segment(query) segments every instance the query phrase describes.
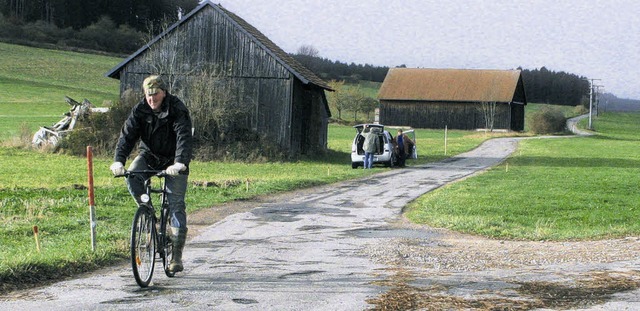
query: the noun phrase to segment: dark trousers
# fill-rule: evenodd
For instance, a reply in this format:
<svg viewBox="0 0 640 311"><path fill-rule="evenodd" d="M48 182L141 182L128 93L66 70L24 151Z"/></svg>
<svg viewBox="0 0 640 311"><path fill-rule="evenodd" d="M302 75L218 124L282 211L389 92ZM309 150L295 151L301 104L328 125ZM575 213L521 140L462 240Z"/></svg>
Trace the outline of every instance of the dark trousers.
<svg viewBox="0 0 640 311"><path fill-rule="evenodd" d="M403 167L405 167L406 154L404 150L405 149L399 149L398 156L398 166Z"/></svg>
<svg viewBox="0 0 640 311"><path fill-rule="evenodd" d="M183 175L181 174L177 176L168 176L164 179L167 186L170 213L171 215L171 227L183 228L187 228L187 220L185 198L187 187L188 175ZM144 184L144 176L133 176L135 177L130 177L126 180L129 191L136 201L139 202L139 198L141 194L145 193ZM137 156L129 167L129 170L144 170L153 169L147 163L144 157L140 156Z"/></svg>

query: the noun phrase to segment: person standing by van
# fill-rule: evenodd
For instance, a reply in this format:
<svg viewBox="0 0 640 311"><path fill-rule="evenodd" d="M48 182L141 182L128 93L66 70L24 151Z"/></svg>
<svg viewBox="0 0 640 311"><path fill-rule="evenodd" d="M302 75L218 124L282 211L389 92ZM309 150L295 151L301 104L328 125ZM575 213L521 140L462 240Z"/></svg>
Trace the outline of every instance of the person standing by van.
<svg viewBox="0 0 640 311"><path fill-rule="evenodd" d="M364 155L365 155L364 160L364 169L370 169L373 167L374 157L375 154L378 149L378 137L377 133L370 128L369 125L365 125L362 136L365 138L363 145Z"/></svg>
<svg viewBox="0 0 640 311"><path fill-rule="evenodd" d="M405 161L408 155L411 154L414 142L405 134L404 134L402 129L398 129L397 134L396 141L397 145L398 165L401 167L405 167Z"/></svg>

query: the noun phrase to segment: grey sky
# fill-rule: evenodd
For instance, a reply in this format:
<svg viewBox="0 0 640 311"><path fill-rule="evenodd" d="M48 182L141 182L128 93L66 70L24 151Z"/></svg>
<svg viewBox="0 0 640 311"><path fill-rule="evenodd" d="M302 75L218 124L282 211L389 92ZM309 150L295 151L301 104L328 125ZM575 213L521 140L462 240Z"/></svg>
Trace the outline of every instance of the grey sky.
<svg viewBox="0 0 640 311"><path fill-rule="evenodd" d="M600 80L594 82L619 97L640 99L638 84L640 71L640 1L630 0L589 1L585 0L566 1L556 0L521 1L475 0L366 0L357 1L349 0L217 0L220 4L249 22L287 52L295 53L301 45L311 45L318 49L321 57L344 62L394 67L405 63L408 67L483 69L514 69L520 66L526 69L535 69L544 66L549 70L562 71Z"/></svg>

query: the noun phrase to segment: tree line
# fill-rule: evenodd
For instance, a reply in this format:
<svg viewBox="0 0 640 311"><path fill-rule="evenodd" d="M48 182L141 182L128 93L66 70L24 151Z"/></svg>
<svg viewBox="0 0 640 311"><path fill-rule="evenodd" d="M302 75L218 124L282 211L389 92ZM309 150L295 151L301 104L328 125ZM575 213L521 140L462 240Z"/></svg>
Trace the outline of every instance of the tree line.
<svg viewBox="0 0 640 311"><path fill-rule="evenodd" d="M35 1L17 0L0 0L0 40L12 43L73 50L80 49L99 51L118 54L129 54L135 51L150 39L150 35L158 34L166 25L175 23L182 15L199 5L197 0L42 0Z"/></svg>
<svg viewBox="0 0 640 311"><path fill-rule="evenodd" d="M333 80L342 81L349 83L356 83L361 80L379 82L383 81L388 71L389 67L374 66L369 64L358 64L352 63L348 64L337 60L333 61L326 58L317 57L299 54L292 54L292 56L309 69L325 80L329 81Z"/></svg>
<svg viewBox="0 0 640 311"><path fill-rule="evenodd" d="M198 0L62 0L38 0L34 1L20 0L0 0L0 13L16 22L25 24L40 21L50 24L63 29L68 28L79 30L93 24L103 17L109 17L117 26L126 25L138 31L146 31L149 24L159 25L166 20L173 22L177 20L179 14L189 12L198 5Z"/></svg>
<svg viewBox="0 0 640 311"><path fill-rule="evenodd" d="M551 71L542 66L542 68L531 70L519 68L522 73L522 77L528 102L537 103L543 103L557 105L564 105L575 106L584 104L588 107L590 88L590 84L586 77L568 73L562 71L558 72Z"/></svg>

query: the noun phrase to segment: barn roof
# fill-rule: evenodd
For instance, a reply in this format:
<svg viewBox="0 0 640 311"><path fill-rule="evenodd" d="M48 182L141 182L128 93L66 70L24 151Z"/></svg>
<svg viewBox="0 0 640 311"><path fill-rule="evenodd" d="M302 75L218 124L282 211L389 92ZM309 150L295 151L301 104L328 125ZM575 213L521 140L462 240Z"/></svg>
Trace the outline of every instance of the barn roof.
<svg viewBox="0 0 640 311"><path fill-rule="evenodd" d="M254 27L238 16L222 7L220 4L214 4L208 0L202 3L179 21L154 38L104 75L116 79L120 79L120 73L123 67L142 53L155 43L172 32L183 24L187 22L200 11L207 7L211 7L216 10L231 21L241 31L251 38L269 54L276 59L279 63L290 71L295 76L305 84L313 84L325 89L333 91L327 83L279 47Z"/></svg>
<svg viewBox="0 0 640 311"><path fill-rule="evenodd" d="M487 102L491 101L502 102L521 102L526 103L524 96L524 90L517 90L523 87L520 70L483 70L461 69L434 69L412 68L390 68L379 91L378 98L382 100L406 100L429 101L474 102Z"/></svg>

